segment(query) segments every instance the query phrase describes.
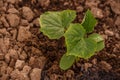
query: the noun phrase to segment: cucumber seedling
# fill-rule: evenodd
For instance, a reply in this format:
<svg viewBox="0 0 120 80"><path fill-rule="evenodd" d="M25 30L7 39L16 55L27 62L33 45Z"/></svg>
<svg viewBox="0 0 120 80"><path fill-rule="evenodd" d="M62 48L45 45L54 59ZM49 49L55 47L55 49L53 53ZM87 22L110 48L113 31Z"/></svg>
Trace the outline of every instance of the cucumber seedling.
<svg viewBox="0 0 120 80"><path fill-rule="evenodd" d="M72 21L74 21L76 17L76 12L73 10L64 10L62 11L50 11L46 12L40 16L40 27L41 25L40 31L44 33L43 34L47 36L51 39L58 39L62 37L63 35L65 38L65 40L67 51L62 57L60 61L60 68L64 70L66 70L71 67L73 63L74 63L76 59L81 58L87 59L94 55L95 53L103 49L104 47L104 41L100 34L94 33L92 33L94 29L95 24L96 26L97 21L94 17L90 10L86 10L88 11L86 12L83 20L82 23L72 23ZM89 36L88 34L89 32Z"/></svg>

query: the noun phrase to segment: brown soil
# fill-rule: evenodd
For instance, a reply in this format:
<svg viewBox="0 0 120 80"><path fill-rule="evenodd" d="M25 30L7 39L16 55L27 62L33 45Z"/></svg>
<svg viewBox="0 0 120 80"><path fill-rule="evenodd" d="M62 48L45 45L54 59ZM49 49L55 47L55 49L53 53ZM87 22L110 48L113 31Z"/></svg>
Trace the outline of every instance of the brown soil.
<svg viewBox="0 0 120 80"><path fill-rule="evenodd" d="M120 80L120 0L0 0L0 80ZM39 31L40 26L39 23L39 16L46 11L55 11L64 10L67 9L72 9L77 11L77 15L78 15L75 21L76 22L81 22L83 18L84 14L84 12L88 9L89 9L93 12L94 16L98 19L98 23L96 27L95 26L95 31L103 36L105 40L105 48L94 56L92 57L88 60L80 59L80 61L75 63L71 68L65 71L61 70L59 67L59 62L61 57L66 51L65 45L64 42L64 38L62 38L58 40L50 40Z"/></svg>

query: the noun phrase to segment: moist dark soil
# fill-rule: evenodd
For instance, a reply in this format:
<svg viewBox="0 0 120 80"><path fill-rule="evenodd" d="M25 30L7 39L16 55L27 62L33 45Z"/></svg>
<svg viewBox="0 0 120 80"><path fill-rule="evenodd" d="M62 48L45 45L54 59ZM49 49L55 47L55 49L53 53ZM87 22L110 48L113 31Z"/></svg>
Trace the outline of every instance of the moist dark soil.
<svg viewBox="0 0 120 80"><path fill-rule="evenodd" d="M0 0L0 80L120 80L120 0ZM77 16L75 21L73 22L77 22L81 23L82 20L87 9L90 9L98 21L98 23L95 27L95 28L94 32L98 33L102 35L105 41L105 48L87 60L81 59L77 62L75 62L71 68L65 71L61 70L59 67L59 62L61 57L66 51L65 43L64 41L64 37L63 37L58 40L51 40L41 32L40 31L39 18L41 14L47 11L59 11L64 10L67 9L71 9L76 11L77 12Z"/></svg>

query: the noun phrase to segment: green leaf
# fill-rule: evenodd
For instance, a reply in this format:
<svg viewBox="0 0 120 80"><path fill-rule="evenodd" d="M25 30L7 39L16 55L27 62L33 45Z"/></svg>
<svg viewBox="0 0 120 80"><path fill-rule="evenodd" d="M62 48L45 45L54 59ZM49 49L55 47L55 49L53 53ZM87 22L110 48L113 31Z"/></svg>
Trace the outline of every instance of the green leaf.
<svg viewBox="0 0 120 80"><path fill-rule="evenodd" d="M68 28L70 23L74 20L76 16L76 12L72 10L64 10L63 12L62 10L62 14L61 12L63 27L64 25L67 29Z"/></svg>
<svg viewBox="0 0 120 80"><path fill-rule="evenodd" d="M96 51L100 51L101 50L105 47L104 42L104 40L102 36L96 33L89 35L89 39L90 38L97 42L97 47Z"/></svg>
<svg viewBox="0 0 120 80"><path fill-rule="evenodd" d="M67 54L69 55L73 55L77 57L81 57L82 58L87 59L93 55L94 55L94 51L95 53L97 43L92 39L90 38L84 38L86 39L83 38L85 34L85 31L83 27L81 26L83 25L77 24L72 24L68 29L65 34L65 40L67 47Z"/></svg>
<svg viewBox="0 0 120 80"><path fill-rule="evenodd" d="M95 40L97 42L99 42L105 40L103 38L100 34L94 33L90 35L89 34L89 38L91 38Z"/></svg>
<svg viewBox="0 0 120 80"><path fill-rule="evenodd" d="M97 47L96 51L98 51L102 50L105 46L104 41L99 42L97 43Z"/></svg>
<svg viewBox="0 0 120 80"><path fill-rule="evenodd" d="M82 25L85 29L87 33L89 33L93 31L94 29L95 24L96 26L97 21L94 17L94 16L89 9L88 11L87 9L87 13L86 11L85 16L82 22Z"/></svg>
<svg viewBox="0 0 120 80"><path fill-rule="evenodd" d="M43 31L44 35L46 35L51 39L58 39L63 36L66 26L67 28L71 21L72 22L74 20L75 16L76 16L74 11L70 10L63 10L65 11L55 12L47 12L41 15L40 17L40 21L41 29L40 29L42 33Z"/></svg>
<svg viewBox="0 0 120 80"><path fill-rule="evenodd" d="M67 46L67 50L68 54L69 52L72 48L72 47L76 45L77 44L73 42L76 42L83 38L85 34L85 30L82 26L81 24L71 24L70 26L64 35L65 37L65 41Z"/></svg>
<svg viewBox="0 0 120 80"><path fill-rule="evenodd" d="M76 58L75 56L69 55L68 56L65 54L64 54L61 59L60 62L60 68L64 70L66 70L72 66Z"/></svg>

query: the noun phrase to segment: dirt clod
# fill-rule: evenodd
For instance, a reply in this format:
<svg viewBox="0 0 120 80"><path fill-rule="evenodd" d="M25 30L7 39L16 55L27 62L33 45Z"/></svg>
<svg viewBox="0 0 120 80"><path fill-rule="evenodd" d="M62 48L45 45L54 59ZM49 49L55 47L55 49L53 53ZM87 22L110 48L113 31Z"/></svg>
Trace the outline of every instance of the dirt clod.
<svg viewBox="0 0 120 80"><path fill-rule="evenodd" d="M113 68L112 67L109 63L106 62L106 61L102 61L101 60L100 65L101 68L106 70L107 71Z"/></svg>
<svg viewBox="0 0 120 80"><path fill-rule="evenodd" d="M25 63L25 62L21 60L17 60L15 66L16 69L22 69Z"/></svg>
<svg viewBox="0 0 120 80"><path fill-rule="evenodd" d="M14 8L10 8L10 10L9 8L7 12L13 14L19 14L19 11L18 10Z"/></svg>
<svg viewBox="0 0 120 80"><path fill-rule="evenodd" d="M23 41L29 39L27 38L31 37L31 34L29 30L30 27L28 26L29 27L20 26L19 28L17 40L19 41Z"/></svg>
<svg viewBox="0 0 120 80"><path fill-rule="evenodd" d="M31 80L40 80L41 78L41 69L37 68L34 68L30 74L30 76Z"/></svg>
<svg viewBox="0 0 120 80"><path fill-rule="evenodd" d="M20 22L20 18L15 14L8 14L6 17L11 27L17 27L18 26Z"/></svg>
<svg viewBox="0 0 120 80"><path fill-rule="evenodd" d="M50 3L50 0L38 0L39 5L41 5L43 7L48 7Z"/></svg>
<svg viewBox="0 0 120 80"><path fill-rule="evenodd" d="M22 10L22 15L26 20L31 21L33 19L34 15L33 11L28 7L23 7Z"/></svg>
<svg viewBox="0 0 120 80"><path fill-rule="evenodd" d="M113 31L107 30L104 32L109 36L113 36L114 35Z"/></svg>
<svg viewBox="0 0 120 80"><path fill-rule="evenodd" d="M101 9L97 8L94 8L94 6L91 10L93 14L96 18L103 18L103 13Z"/></svg>

